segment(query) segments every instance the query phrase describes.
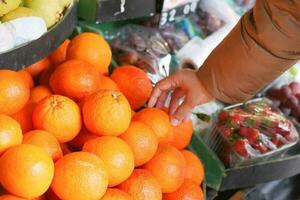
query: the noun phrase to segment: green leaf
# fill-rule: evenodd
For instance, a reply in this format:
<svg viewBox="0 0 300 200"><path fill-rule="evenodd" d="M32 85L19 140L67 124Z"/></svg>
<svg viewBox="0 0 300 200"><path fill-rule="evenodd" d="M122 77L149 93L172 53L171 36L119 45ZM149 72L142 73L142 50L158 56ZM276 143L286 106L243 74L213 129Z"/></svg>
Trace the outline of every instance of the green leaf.
<svg viewBox="0 0 300 200"><path fill-rule="evenodd" d="M246 127L252 128L252 126L253 128L255 124L255 120L249 117L248 116L245 120L245 123Z"/></svg>
<svg viewBox="0 0 300 200"><path fill-rule="evenodd" d="M227 119L225 122L225 127L230 128L239 129L239 125L234 123L233 123L231 119Z"/></svg>
<svg viewBox="0 0 300 200"><path fill-rule="evenodd" d="M210 122L211 121L211 117L210 116L203 113L196 113L197 118L205 122Z"/></svg>

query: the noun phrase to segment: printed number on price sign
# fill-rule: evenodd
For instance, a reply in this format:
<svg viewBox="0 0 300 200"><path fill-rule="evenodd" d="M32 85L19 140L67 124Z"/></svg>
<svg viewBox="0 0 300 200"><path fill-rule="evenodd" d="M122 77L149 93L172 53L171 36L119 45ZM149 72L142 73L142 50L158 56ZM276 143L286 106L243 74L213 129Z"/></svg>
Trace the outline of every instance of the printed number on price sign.
<svg viewBox="0 0 300 200"><path fill-rule="evenodd" d="M196 13L195 12L197 8L198 2L193 2L186 4L182 6L177 7L168 11L162 13L161 16L160 22L160 26L163 26L169 23L170 23L174 22L177 18L184 17L192 13Z"/></svg>

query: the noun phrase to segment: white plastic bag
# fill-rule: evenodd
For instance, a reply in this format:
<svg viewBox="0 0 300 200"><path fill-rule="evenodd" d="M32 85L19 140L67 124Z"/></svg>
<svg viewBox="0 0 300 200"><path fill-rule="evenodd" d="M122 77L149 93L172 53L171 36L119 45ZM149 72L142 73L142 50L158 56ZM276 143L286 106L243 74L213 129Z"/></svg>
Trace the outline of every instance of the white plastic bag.
<svg viewBox="0 0 300 200"><path fill-rule="evenodd" d="M0 25L0 53L3 52L7 51L13 48L18 46L40 38L43 34L47 32L47 28L45 23L43 19L38 17L23 17L25 18L20 18L1 24Z"/></svg>
<svg viewBox="0 0 300 200"><path fill-rule="evenodd" d="M185 63L192 64L197 70L203 64L206 59L214 49L216 47L217 47L230 32L237 23L240 18L225 2L218 0L203 0L200 4L201 9L210 13L216 16L226 22L224 26L206 38L202 40L200 37L196 37L191 40L179 51L177 55L182 65L187 64Z"/></svg>

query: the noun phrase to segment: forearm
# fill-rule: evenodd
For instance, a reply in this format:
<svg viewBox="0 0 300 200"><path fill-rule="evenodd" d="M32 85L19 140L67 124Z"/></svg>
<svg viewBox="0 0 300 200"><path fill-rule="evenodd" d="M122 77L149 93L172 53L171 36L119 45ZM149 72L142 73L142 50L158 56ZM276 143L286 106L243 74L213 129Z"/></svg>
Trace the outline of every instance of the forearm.
<svg viewBox="0 0 300 200"><path fill-rule="evenodd" d="M198 75L202 83L210 93L218 99L228 103L241 102L251 97L258 91L285 71L296 62L300 57L300 0L292 1L270 0L258 0L254 9L246 14L223 42L213 51L199 71Z"/></svg>

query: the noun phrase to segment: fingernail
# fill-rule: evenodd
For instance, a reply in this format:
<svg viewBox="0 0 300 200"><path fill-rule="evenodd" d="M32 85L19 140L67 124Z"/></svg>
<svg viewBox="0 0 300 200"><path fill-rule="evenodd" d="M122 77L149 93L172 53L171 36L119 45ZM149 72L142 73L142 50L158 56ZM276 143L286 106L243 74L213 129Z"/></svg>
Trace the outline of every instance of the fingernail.
<svg viewBox="0 0 300 200"><path fill-rule="evenodd" d="M185 117L183 121L184 122L189 122L187 121L191 120L191 116L189 115Z"/></svg>
<svg viewBox="0 0 300 200"><path fill-rule="evenodd" d="M177 119L173 119L172 118L171 123L173 126L178 126L179 122Z"/></svg>

